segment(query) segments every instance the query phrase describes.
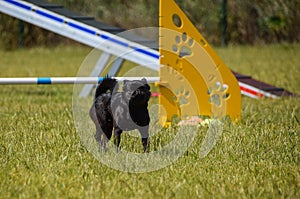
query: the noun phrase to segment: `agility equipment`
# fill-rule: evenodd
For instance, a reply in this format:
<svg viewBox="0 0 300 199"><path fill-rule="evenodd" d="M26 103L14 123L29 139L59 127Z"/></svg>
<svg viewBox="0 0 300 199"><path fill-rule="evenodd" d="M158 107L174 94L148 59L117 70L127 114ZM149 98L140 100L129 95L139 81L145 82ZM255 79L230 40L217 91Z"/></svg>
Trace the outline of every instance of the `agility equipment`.
<svg viewBox="0 0 300 199"><path fill-rule="evenodd" d="M158 52L149 48L145 49L145 46L139 44L116 36L111 33L117 33L122 30L99 23L93 23L93 19L91 23L90 17L85 17L76 13L66 10L62 10L61 6L56 6L47 2L38 0L21 1L19 0L0 0L0 11L7 14L48 30L92 47L97 48L111 55L115 55L138 64L144 65L146 62L148 64L153 62L154 58L158 59L159 57ZM92 26L94 25L110 31L108 32ZM130 50L131 54L128 54L128 50ZM63 14L69 15L65 17Z"/></svg>
<svg viewBox="0 0 300 199"><path fill-rule="evenodd" d="M209 115L213 117L218 117L212 114L228 115L234 120L240 120L241 94L254 98L267 97L289 96L293 94L283 89L266 84L253 79L249 76L243 75L230 71L212 49L204 38L196 29L173 0L160 0L160 40L159 53L157 42L149 40L134 34L122 35L122 37L115 35L125 30L98 22L92 18L68 10L59 5L40 0L30 0L26 1L16 0L0 0L0 11L4 13L87 45L98 49L103 52L90 75L96 78L101 75L111 56L119 57L112 65L109 73L112 77L116 75L124 60L130 61L153 70L159 71L160 75L159 85L161 90L160 101L167 110L166 121L170 121L174 115L182 117L198 114ZM35 78L30 80L21 79L15 80L13 84L25 82L37 83L55 83L80 82L72 78L67 81L55 78ZM88 96L94 86L87 82L79 96ZM196 101L198 105L189 104ZM96 79L90 82L97 82L100 80ZM238 81L234 78L234 74Z"/></svg>
<svg viewBox="0 0 300 199"><path fill-rule="evenodd" d="M93 85L101 83L105 77L32 77L28 77L26 78L0 78L0 85L11 84L91 84ZM117 81L130 80L140 80L144 77L110 77L116 79ZM146 82L152 83L159 82L159 77L146 77L144 78L148 81Z"/></svg>
<svg viewBox="0 0 300 199"><path fill-rule="evenodd" d="M113 65L113 69L110 74L112 76L116 75L116 73L121 65L123 59L131 61L138 64L149 66L154 70L159 70L159 53L155 50L151 50L158 47L157 43L136 35L128 35L122 38L115 35L125 30L120 28L107 25L95 20L93 17L85 16L79 13L73 12L60 5L51 3L43 0L29 0L25 1L17 0L0 0L0 12L4 13L22 20L74 40L87 45L93 47L103 50L104 55L100 57L99 61L103 66L97 66L96 70L91 73L91 76L99 76L107 62L107 58L114 54L120 58ZM254 79L250 76L237 73L233 71L234 75L238 79L240 88L243 95L254 98L267 97L277 98L283 96L293 96L296 95L282 88L278 88L260 81ZM87 96L91 90L90 88L85 88L85 92L81 92L82 96ZM123 53L130 50L132 52L128 55ZM172 0L163 0L166 2L174 3ZM100 46L99 44L104 44Z"/></svg>
<svg viewBox="0 0 300 199"><path fill-rule="evenodd" d="M107 62L106 56L115 55L119 57L118 61L119 63L114 64L114 73L121 66L123 58L134 62L143 65L143 63L148 67L150 67L155 70L159 69L158 63L159 55L157 51L149 48L157 48L157 44L154 42L137 35L129 35L123 38L114 35L124 31L123 29L105 24L95 20L93 17L86 16L66 9L60 5L41 0L29 0L25 1L17 0L0 0L0 12L4 13L22 20L79 42L104 51L107 55L100 58L99 62L106 64ZM269 97L293 96L294 94L282 88L278 88L251 78L251 76L239 74L233 71L237 79L238 79L242 94L252 98ZM124 47L126 50L125 52L132 51L129 55L124 54ZM172 3L172 0L166 0L164 1ZM97 75L101 73L101 67L96 73L100 71ZM104 45L99 46L99 42Z"/></svg>
<svg viewBox="0 0 300 199"><path fill-rule="evenodd" d="M205 39L197 30L174 1L160 0L160 7L159 23L160 29L159 43L160 49L160 76L161 80L160 89L160 103L166 110L167 116L166 120L171 121L175 114L189 117L195 115L207 115L211 117L216 117L228 115L233 120L241 120L241 96L239 86L235 77L213 50ZM175 99L173 91L180 93L180 88L182 94ZM186 103L180 103L177 98L186 98ZM172 85L176 85L175 88L166 88L165 84ZM176 84L175 82L181 82ZM191 103L199 102L195 104Z"/></svg>

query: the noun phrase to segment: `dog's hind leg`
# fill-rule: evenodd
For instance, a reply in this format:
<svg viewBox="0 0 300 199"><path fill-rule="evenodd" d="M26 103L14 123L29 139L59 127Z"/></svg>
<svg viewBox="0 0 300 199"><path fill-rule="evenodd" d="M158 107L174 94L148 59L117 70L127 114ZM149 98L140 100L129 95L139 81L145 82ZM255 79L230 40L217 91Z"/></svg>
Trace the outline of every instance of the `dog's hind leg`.
<svg viewBox="0 0 300 199"><path fill-rule="evenodd" d="M107 142L111 139L112 134L113 126L109 125L110 126L102 126L101 129L103 130L104 134L102 141L101 139L101 144L103 147L105 151L107 151L107 147L106 146Z"/></svg>
<svg viewBox="0 0 300 199"><path fill-rule="evenodd" d="M98 129L98 126L96 126L96 131L95 136L94 136L97 143L100 144L101 142L101 137L103 133L100 127L100 124Z"/></svg>
<svg viewBox="0 0 300 199"><path fill-rule="evenodd" d="M96 128L95 139L99 147L101 147L101 139L103 132L100 125L97 117L95 108L95 104L94 103L90 109L90 112L89 113L90 117L94 123Z"/></svg>
<svg viewBox="0 0 300 199"><path fill-rule="evenodd" d="M117 147L117 151L118 151L122 148L120 148L120 143L121 139L122 129L120 127L116 126L114 129L114 143Z"/></svg>
<svg viewBox="0 0 300 199"><path fill-rule="evenodd" d="M142 138L141 141L142 139L142 143L144 152L148 152L149 150L149 136L148 129L149 131L149 126L143 126L145 127L141 127L139 128L140 134Z"/></svg>

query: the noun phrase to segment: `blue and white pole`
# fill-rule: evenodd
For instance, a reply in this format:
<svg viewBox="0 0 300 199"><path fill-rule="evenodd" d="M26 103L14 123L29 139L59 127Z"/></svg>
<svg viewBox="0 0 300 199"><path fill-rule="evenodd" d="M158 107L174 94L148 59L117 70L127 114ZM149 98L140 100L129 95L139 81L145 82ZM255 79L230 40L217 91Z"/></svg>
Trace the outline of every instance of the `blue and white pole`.
<svg viewBox="0 0 300 199"><path fill-rule="evenodd" d="M8 85L13 84L17 85L24 84L97 84L101 82L106 77L20 77L16 78L0 78L0 85ZM118 81L129 80L140 80L144 78L146 79L148 83L152 83L159 82L160 78L158 77L111 77L117 79Z"/></svg>

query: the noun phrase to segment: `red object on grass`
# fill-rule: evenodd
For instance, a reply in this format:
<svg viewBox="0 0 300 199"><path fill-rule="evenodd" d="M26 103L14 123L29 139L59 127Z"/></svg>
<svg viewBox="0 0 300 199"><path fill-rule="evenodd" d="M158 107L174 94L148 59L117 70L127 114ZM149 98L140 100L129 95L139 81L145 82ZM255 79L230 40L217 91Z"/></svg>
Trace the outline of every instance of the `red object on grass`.
<svg viewBox="0 0 300 199"><path fill-rule="evenodd" d="M160 93L156 92L152 92L151 95L152 97L156 97L160 96Z"/></svg>

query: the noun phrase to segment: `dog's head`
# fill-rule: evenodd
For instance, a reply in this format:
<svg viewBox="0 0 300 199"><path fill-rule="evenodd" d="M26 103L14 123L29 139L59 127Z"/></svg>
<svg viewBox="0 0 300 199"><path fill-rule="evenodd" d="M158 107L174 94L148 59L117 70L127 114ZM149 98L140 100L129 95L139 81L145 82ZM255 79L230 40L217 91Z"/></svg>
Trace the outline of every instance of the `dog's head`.
<svg viewBox="0 0 300 199"><path fill-rule="evenodd" d="M151 95L150 88L145 78L141 79L143 80L135 80L131 81L127 80L124 80L123 85L123 93L125 94L125 98L133 103L137 105L143 105L148 102Z"/></svg>

